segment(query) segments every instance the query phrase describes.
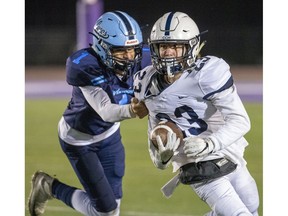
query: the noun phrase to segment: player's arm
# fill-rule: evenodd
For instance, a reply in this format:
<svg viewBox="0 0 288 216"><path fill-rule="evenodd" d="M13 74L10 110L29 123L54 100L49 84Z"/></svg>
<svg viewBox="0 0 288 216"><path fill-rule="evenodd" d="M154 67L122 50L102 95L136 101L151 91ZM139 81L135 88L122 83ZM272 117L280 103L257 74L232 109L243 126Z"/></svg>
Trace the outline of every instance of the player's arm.
<svg viewBox="0 0 288 216"><path fill-rule="evenodd" d="M203 99L211 101L214 106L221 112L224 122L219 130L204 139L199 137L191 137L187 139L184 145L184 151L188 156L195 157L203 157L210 153L223 149L232 144L246 134L250 129L250 120L237 92L233 80L229 67L226 62L218 58L209 57L203 66L200 80L199 81L199 85L204 95Z"/></svg>
<svg viewBox="0 0 288 216"><path fill-rule="evenodd" d="M232 144L247 133L250 129L250 121L246 111L238 94L231 74L229 65L222 59L211 57L206 63L207 67L204 66L202 76L199 82L203 91L204 95L204 99L211 101L214 106L221 112L224 122L224 123L217 132L213 133L209 138L213 142L214 146L214 151L224 148Z"/></svg>
<svg viewBox="0 0 288 216"><path fill-rule="evenodd" d="M111 122L116 122L121 121L125 119L135 118L137 115L137 109L133 108L131 104L123 105L115 104L111 103L111 101L108 95L102 88L93 86L86 86L84 87L80 87L81 90L85 98L93 109L99 114L104 121ZM138 106L138 110L140 109L140 112L141 110Z"/></svg>
<svg viewBox="0 0 288 216"><path fill-rule="evenodd" d="M226 90L211 97L211 100L216 108L220 111L224 119L225 123L221 126L219 130L211 135L210 138L216 147L216 150L223 149L236 141L246 134L250 129L251 126L249 117L241 100L238 94L234 85Z"/></svg>
<svg viewBox="0 0 288 216"><path fill-rule="evenodd" d="M234 86L214 95L211 99L214 105L221 113L223 117L224 123L218 130L207 137L203 138L197 137L191 137L187 138L184 147L184 152L190 157L201 157L205 156L210 153L223 149L232 144L245 135L250 129L250 121L247 113L238 95Z"/></svg>

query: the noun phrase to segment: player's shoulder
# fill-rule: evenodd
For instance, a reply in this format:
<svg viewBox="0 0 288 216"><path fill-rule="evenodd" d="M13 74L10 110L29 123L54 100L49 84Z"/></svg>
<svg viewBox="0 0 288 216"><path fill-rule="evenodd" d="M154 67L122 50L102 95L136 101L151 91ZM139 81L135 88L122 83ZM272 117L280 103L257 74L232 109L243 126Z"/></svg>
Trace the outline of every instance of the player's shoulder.
<svg viewBox="0 0 288 216"><path fill-rule="evenodd" d="M89 85L93 85L93 80L97 79L101 80L100 79L102 76L104 80L103 70L100 66L96 55L92 49L93 48L85 48L87 49L82 49L75 52L70 56L68 58L66 62L66 78L67 82L71 85L80 86Z"/></svg>
<svg viewBox="0 0 288 216"><path fill-rule="evenodd" d="M213 56L205 56L201 58L200 58L195 62L195 66L191 74L192 74L193 78L196 78L200 87L204 93L210 93L216 91L225 87L225 88L229 87L233 84L233 80L232 75L230 71L230 67L224 59Z"/></svg>
<svg viewBox="0 0 288 216"><path fill-rule="evenodd" d="M195 63L193 67L190 69L187 70L191 72L192 72L191 75L200 80L212 79L219 79L219 77L226 76L231 76L230 69L230 67L224 59L213 56L203 56L205 57L198 58Z"/></svg>
<svg viewBox="0 0 288 216"><path fill-rule="evenodd" d="M134 74L134 81L143 82L144 82L148 81L151 76L156 72L156 69L151 65L149 65L145 67Z"/></svg>
<svg viewBox="0 0 288 216"><path fill-rule="evenodd" d="M92 71L88 71L94 69L98 72L100 68L97 56L95 52L94 52L92 48L84 48L86 49L81 49L77 51L76 51L71 55L68 58L66 62L66 67L67 67L73 70L84 70L88 72L88 73Z"/></svg>
<svg viewBox="0 0 288 216"><path fill-rule="evenodd" d="M209 55L197 59L197 60L195 63L195 70L198 71L219 71L225 71L230 70L230 67L226 61L221 58L214 56Z"/></svg>
<svg viewBox="0 0 288 216"><path fill-rule="evenodd" d="M155 73L157 73L156 69L151 65L149 65L144 68L136 73L134 76L134 80L133 87L135 96L139 99L142 99L146 97L147 93L147 92L152 81L152 79L151 79Z"/></svg>

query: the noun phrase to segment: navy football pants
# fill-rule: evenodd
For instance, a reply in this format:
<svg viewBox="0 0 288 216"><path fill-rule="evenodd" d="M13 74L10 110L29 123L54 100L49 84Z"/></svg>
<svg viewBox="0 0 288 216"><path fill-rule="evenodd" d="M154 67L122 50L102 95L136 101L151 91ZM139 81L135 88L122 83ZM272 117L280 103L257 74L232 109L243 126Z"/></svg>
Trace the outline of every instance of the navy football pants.
<svg viewBox="0 0 288 216"><path fill-rule="evenodd" d="M76 146L65 143L65 142L59 138L62 149L67 156L73 168L85 190L89 196L97 211L102 212L107 212L111 211L117 207L116 199L122 199L122 177L124 176L125 164L125 154L123 145L121 139L120 130L118 129L114 134L105 140L85 146Z"/></svg>

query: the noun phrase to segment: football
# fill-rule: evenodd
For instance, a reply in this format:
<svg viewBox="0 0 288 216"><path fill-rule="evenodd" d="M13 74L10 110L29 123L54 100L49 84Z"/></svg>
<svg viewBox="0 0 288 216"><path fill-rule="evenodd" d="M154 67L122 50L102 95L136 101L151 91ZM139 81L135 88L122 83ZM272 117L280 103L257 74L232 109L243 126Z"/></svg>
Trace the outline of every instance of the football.
<svg viewBox="0 0 288 216"><path fill-rule="evenodd" d="M157 150L158 149L158 145L157 143L156 136L158 135L160 136L164 146L166 146L167 142L167 137L168 131L172 131L172 132L176 133L177 138L180 138L180 143L182 142L183 138L183 134L180 128L174 123L170 121L162 121L158 123L151 132L150 136L150 140Z"/></svg>

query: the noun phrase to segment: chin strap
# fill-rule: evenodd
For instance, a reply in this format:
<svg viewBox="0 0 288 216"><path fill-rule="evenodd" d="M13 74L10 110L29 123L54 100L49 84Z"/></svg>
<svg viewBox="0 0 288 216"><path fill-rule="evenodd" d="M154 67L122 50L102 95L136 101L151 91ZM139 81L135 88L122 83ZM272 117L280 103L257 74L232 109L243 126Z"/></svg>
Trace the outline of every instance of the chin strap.
<svg viewBox="0 0 288 216"><path fill-rule="evenodd" d="M199 47L198 54L197 52L196 57L200 57L200 52L201 50L207 42L206 40L202 42ZM195 37L199 38L197 39L200 40L200 36L204 34L208 33L208 30L206 30L200 33L200 34Z"/></svg>
<svg viewBox="0 0 288 216"><path fill-rule="evenodd" d="M201 49L206 45L207 41L206 40L202 42L199 47L198 53L195 55L198 57L202 56L200 54Z"/></svg>

